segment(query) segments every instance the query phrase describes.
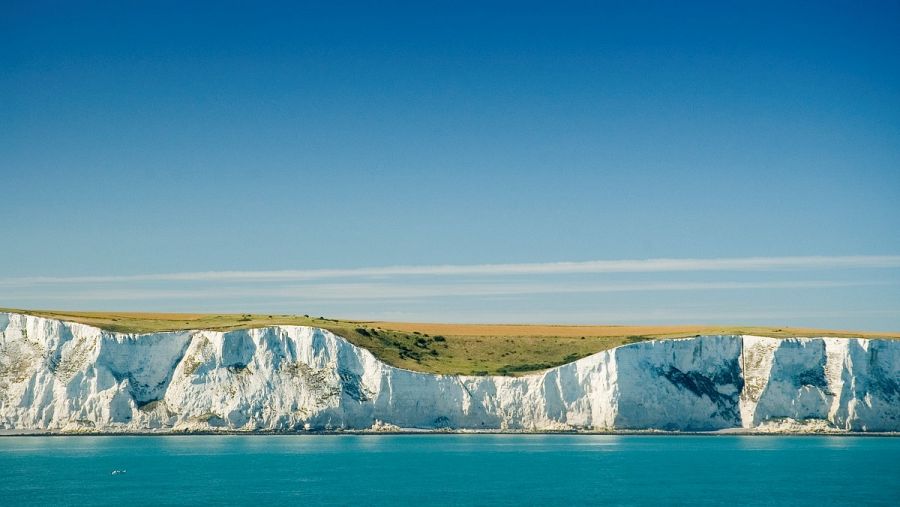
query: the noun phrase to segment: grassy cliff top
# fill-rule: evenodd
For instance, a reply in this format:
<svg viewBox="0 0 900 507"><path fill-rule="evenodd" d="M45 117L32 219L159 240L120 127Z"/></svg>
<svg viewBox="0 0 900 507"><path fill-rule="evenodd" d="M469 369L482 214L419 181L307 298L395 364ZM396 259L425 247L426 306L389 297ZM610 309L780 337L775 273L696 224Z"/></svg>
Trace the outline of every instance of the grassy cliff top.
<svg viewBox="0 0 900 507"><path fill-rule="evenodd" d="M703 334L750 334L775 337L816 336L880 338L899 339L900 333L876 333L783 327L681 325L675 326L547 325L415 323L343 320L305 315L268 314L227 314L57 311L2 309L0 310L82 323L116 332L139 333L199 329L222 331L280 325L301 325L327 329L370 351L383 361L394 366L423 372L449 374L499 374L514 375L553 367L624 344L653 339L688 337Z"/></svg>

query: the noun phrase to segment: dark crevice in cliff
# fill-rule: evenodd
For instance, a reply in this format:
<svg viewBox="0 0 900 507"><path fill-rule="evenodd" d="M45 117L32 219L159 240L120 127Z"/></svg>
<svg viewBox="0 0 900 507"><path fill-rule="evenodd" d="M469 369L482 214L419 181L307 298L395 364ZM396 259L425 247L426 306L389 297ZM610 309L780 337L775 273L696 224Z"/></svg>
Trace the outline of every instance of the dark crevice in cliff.
<svg viewBox="0 0 900 507"><path fill-rule="evenodd" d="M716 371L710 377L695 371L685 372L673 366L665 368L655 368L656 373L665 378L680 389L684 389L699 397L706 397L717 405L717 415L728 420L740 420L739 399L744 383L740 362L735 358ZM721 393L718 386L734 386L734 392L730 394Z"/></svg>

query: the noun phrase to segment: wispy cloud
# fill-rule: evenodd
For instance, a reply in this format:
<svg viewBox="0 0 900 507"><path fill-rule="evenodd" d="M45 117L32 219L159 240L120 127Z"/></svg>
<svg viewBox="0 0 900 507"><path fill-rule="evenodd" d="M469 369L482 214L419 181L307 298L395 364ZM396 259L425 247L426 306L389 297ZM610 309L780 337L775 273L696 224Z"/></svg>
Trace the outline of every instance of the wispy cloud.
<svg viewBox="0 0 900 507"><path fill-rule="evenodd" d="M576 262L409 266L397 266L339 269L244 271L213 271L105 276L37 277L0 278L1 286L27 286L45 284L74 284L148 282L258 282L275 281L282 282L350 278L437 276L493 276L526 275L629 273L776 271L900 268L900 255L864 256L852 256L745 257L741 258L600 260Z"/></svg>
<svg viewBox="0 0 900 507"><path fill-rule="evenodd" d="M813 281L783 281L749 282L732 281L716 282L635 282L613 283L507 283L473 284L434 283L428 284L358 283L321 283L289 286L255 287L176 288L168 289L144 288L102 288L20 296L19 300L40 299L53 299L71 301L173 300L200 300L237 298L247 300L263 298L269 300L291 299L297 301L336 301L419 300L427 298L519 296L538 295L638 292L705 291L749 290L818 289L887 285L896 285L887 281Z"/></svg>

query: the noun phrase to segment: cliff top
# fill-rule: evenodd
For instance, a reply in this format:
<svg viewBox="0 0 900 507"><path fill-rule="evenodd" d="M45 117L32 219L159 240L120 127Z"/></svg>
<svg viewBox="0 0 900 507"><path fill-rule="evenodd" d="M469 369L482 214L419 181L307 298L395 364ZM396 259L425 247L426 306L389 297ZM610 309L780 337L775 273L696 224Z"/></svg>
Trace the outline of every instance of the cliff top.
<svg viewBox="0 0 900 507"><path fill-rule="evenodd" d="M369 350L380 359L393 366L430 373L483 374L514 375L561 365L595 353L629 343L653 339L678 338L705 334L750 334L777 337L818 336L900 339L900 333L861 332L781 327L685 325L675 326L553 325L420 323L344 320L304 315L272 314L213 314L191 313L101 312L0 309L6 311L76 322L122 333L143 333L198 329L222 331L278 325L297 325L324 328L347 339L354 344Z"/></svg>

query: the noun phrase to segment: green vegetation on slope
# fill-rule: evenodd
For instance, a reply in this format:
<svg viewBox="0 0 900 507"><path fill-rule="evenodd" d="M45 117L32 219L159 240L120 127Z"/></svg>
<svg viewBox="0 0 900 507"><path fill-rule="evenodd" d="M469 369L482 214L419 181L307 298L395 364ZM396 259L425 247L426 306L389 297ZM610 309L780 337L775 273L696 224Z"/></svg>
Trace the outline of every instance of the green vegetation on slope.
<svg viewBox="0 0 900 507"><path fill-rule="evenodd" d="M685 337L701 334L753 334L776 337L809 336L869 337L900 338L900 333L862 333L793 328L702 326L590 326L441 324L341 320L304 315L224 314L41 311L0 309L7 311L77 322L116 332L137 333L198 329L223 331L279 325L298 325L324 328L370 351L378 358L393 366L430 373L484 375L490 374L517 375L561 365L592 354L624 344L653 339Z"/></svg>

